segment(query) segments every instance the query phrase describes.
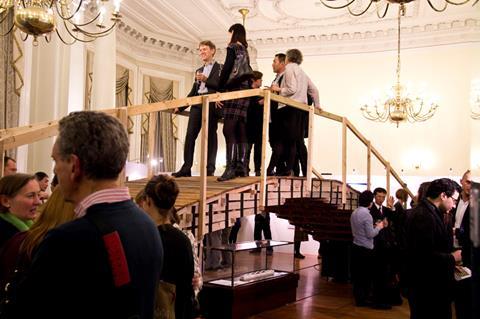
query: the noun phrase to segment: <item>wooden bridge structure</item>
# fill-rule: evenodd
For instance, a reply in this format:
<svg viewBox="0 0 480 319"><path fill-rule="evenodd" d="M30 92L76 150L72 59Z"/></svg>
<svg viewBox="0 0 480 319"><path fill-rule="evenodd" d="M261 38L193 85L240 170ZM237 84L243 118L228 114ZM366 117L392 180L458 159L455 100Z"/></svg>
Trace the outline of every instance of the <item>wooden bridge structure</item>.
<svg viewBox="0 0 480 319"><path fill-rule="evenodd" d="M278 207L286 203L297 204L307 201L321 213L322 209L327 214L335 214L341 211L348 213L357 206L358 192L347 185L347 132L349 131L367 148L367 189L371 188L371 168L372 158L376 158L385 167L386 189L390 194L390 180L392 176L413 198L412 193L390 164L371 143L347 118L323 111L296 101L276 95L265 89L253 89L242 91L219 93L141 105L100 110L118 118L127 129L129 117L147 114L153 115L157 112L172 112L174 108L202 104L201 156L199 164L201 176L177 179L180 190L177 207L181 220L181 226L191 229L200 240L205 233L230 226L235 218L249 215L265 210L276 212L282 217L289 219L291 223L301 226L314 236L321 238L321 232L328 233L329 219L333 228L335 220L326 218L321 222L315 222L314 211L311 212L312 218L298 213L289 214ZM261 176L240 178L220 183L213 177L208 177L206 170L209 103L219 101L253 97L261 96L264 100L262 159ZM266 172L267 161L266 154L270 105L272 100L303 110L309 114L309 127L307 176L305 178L267 177ZM321 117L341 124L341 157L342 177L341 181L325 180L312 166L313 151L315 143L314 128L314 117ZM19 127L0 130L0 152L55 136L58 132L58 120ZM127 183L133 197L145 185L146 180L132 181L126 182L125 175L121 175L119 183ZM154 129L150 129L148 137L149 154L153 154L154 141L157 135ZM153 170L150 165L148 175L152 175ZM293 200L301 197L304 200ZM155 116L150 116L151 121Z"/></svg>

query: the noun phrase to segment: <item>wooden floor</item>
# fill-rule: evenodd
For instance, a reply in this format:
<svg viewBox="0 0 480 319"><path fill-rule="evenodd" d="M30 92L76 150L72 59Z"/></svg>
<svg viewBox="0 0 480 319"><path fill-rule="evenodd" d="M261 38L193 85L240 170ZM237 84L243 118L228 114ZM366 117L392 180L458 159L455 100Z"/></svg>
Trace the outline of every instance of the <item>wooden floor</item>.
<svg viewBox="0 0 480 319"><path fill-rule="evenodd" d="M245 189L249 189L251 185L260 182L260 177L248 177L236 178L228 181L218 182L216 176L209 176L207 179L207 198L214 198L231 191L241 191ZM192 177L177 178L176 181L181 191L174 206L178 209L192 204L199 201L200 193L200 179L197 175ZM131 196L133 197L146 185L146 180L131 181L126 183L129 188ZM277 178L270 177L271 182Z"/></svg>
<svg viewBox="0 0 480 319"><path fill-rule="evenodd" d="M297 289L297 302L250 317L252 319L334 319L409 319L409 309L405 299L403 306L395 306L390 310L377 310L369 308L363 308L355 307L353 302L352 289L351 284L331 282L320 276L321 264L321 260L317 260L317 256L307 255L307 259L295 261L295 267L300 275L299 285ZM240 272L247 271L254 267L264 265L265 261L265 254L260 255L248 254L248 252L242 252L237 256L238 266L235 270ZM292 268L292 254L280 253L275 252L273 257L269 257L268 267L287 270ZM205 273L205 280L227 276L229 275L230 269L218 271L210 272Z"/></svg>

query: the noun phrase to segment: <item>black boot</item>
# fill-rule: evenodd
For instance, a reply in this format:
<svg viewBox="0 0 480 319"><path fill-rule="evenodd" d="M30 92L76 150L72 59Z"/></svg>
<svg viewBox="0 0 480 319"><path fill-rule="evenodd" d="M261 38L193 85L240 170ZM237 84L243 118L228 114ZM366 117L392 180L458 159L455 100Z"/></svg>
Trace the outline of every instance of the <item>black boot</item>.
<svg viewBox="0 0 480 319"><path fill-rule="evenodd" d="M241 177L245 177L248 176L248 162L249 158L247 157L248 151L248 143L238 143L237 146L237 176Z"/></svg>
<svg viewBox="0 0 480 319"><path fill-rule="evenodd" d="M236 162L237 160L236 167L236 175L240 177L250 176L249 175L250 171L249 166L251 152L253 145L253 144L248 143L250 144L245 144L247 145L246 152L246 165L242 165L240 161L240 144L237 144L237 157ZM243 174L247 173L246 174L246 175Z"/></svg>
<svg viewBox="0 0 480 319"><path fill-rule="evenodd" d="M226 169L222 175L216 180L219 181L224 181L232 179L236 177L235 170L235 160L236 154L235 149L236 151L236 145L234 144L227 144L226 147Z"/></svg>

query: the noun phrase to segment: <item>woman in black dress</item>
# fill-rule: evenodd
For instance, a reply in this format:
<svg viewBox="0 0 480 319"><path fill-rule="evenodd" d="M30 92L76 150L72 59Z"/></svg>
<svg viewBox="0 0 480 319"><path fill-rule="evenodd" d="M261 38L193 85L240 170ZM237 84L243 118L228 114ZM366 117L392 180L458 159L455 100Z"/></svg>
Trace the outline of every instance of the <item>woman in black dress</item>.
<svg viewBox="0 0 480 319"><path fill-rule="evenodd" d="M247 113L249 102L248 98L225 101L223 103L217 102L217 106L223 108L224 124L223 132L226 142L226 170L218 180L221 181L229 180L239 176L243 177L248 175L247 170L247 146L246 123ZM250 89L251 75L247 77L241 77L232 79L232 73L239 71L235 69L235 61L247 61L248 65L250 64L249 56L247 51L248 45L246 39L246 31L242 24L234 24L228 29L231 35L231 39L227 49L226 59L220 76L219 87L219 91L225 92Z"/></svg>

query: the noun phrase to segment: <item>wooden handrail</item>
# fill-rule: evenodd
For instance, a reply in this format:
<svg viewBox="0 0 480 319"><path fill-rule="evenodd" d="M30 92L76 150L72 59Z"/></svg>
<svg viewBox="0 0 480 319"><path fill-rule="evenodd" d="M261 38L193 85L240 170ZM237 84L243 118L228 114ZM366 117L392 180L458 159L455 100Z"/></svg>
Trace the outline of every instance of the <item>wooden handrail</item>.
<svg viewBox="0 0 480 319"><path fill-rule="evenodd" d="M277 101L304 111L309 112L310 123L309 128L309 134L313 134L313 121L311 119L313 113L318 116L341 123L357 137L367 148L367 188L371 187L371 166L370 159L372 154L382 163L387 171L387 183L390 184L389 179L391 174L413 199L414 196L405 183L394 169L390 167L389 163L371 143L347 118L315 108L313 110L310 106L276 94L271 94L267 89L251 89L249 90L238 91L223 93L216 93L202 96L198 96L148 104L139 105L127 107L126 111L121 108L107 109L99 110L116 117L126 124L125 117L151 113L152 123L155 112L172 110L182 107L187 107L193 105L199 105L205 102L205 98L210 102L222 101L257 96L263 97L269 102L264 104L265 109L264 124L268 123L269 109L270 100ZM7 150L58 135L58 121L49 121L21 127L0 130L0 149ZM265 142L268 136L268 125L264 125L262 153L262 178L266 184ZM321 175L309 165L307 176L311 176L312 173L321 179ZM149 145L153 145L154 133L149 138ZM309 142L309 155L313 154L310 148L313 142ZM343 170L344 159L342 159L342 180L344 174ZM261 203L265 203L265 199L261 199ZM312 135L308 136L313 140ZM311 159L307 162L311 163Z"/></svg>

